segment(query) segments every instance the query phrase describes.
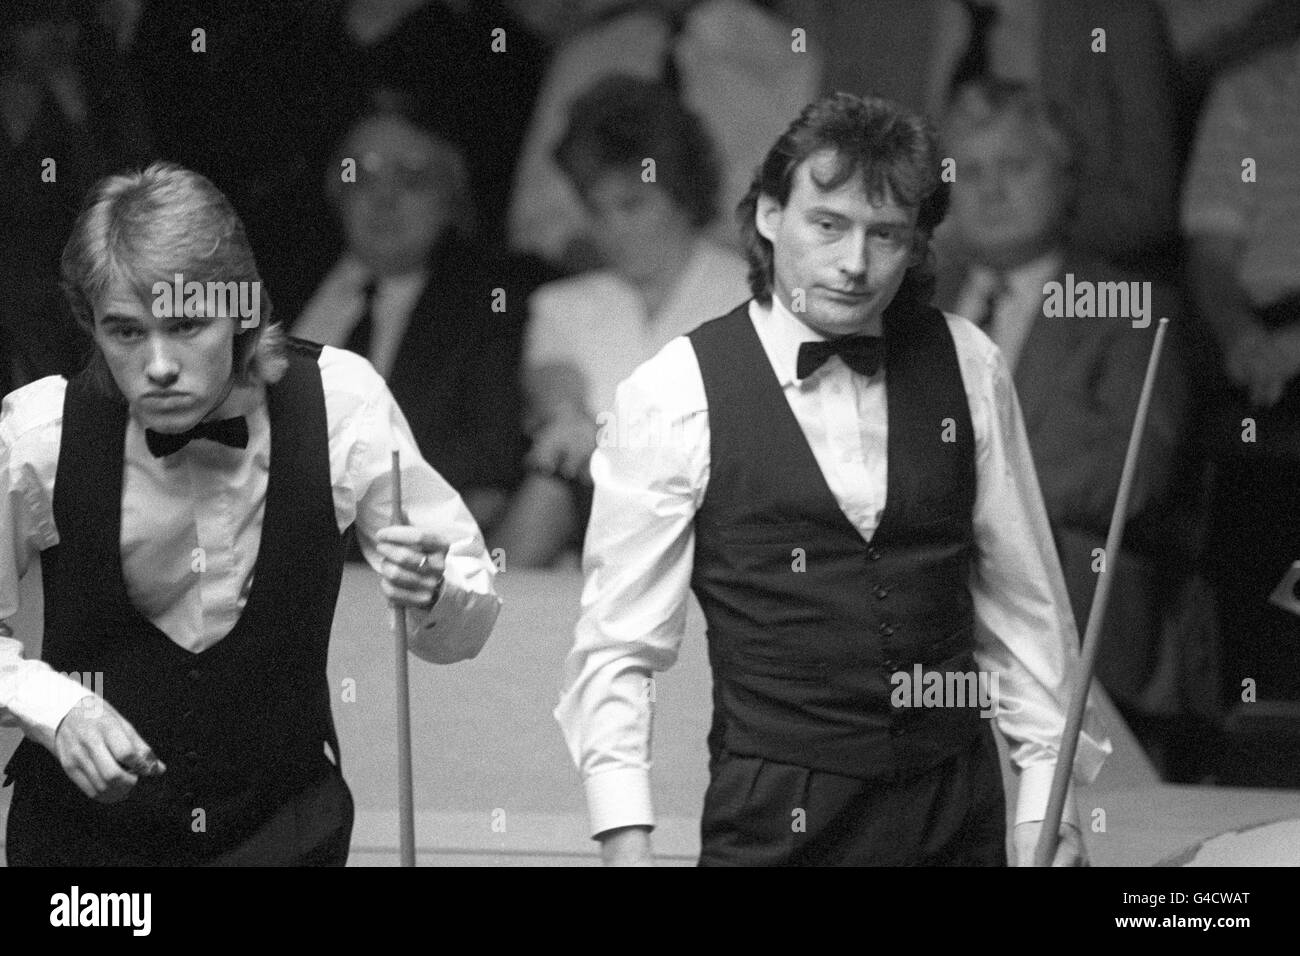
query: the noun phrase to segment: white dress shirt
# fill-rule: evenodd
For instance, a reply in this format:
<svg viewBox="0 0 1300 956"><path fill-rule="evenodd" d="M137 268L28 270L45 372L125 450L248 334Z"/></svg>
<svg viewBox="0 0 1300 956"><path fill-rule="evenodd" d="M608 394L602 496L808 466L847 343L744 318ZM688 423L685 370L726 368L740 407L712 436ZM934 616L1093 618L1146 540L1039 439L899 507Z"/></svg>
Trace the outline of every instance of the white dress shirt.
<svg viewBox="0 0 1300 956"><path fill-rule="evenodd" d="M699 368L689 339L677 338L635 372L619 389L615 414L634 441L602 440L591 462L596 491L585 546L583 607L556 717L584 780L593 835L615 827L654 824L650 782L651 701L645 691L647 675L674 664L683 634L694 553L694 516L703 500L709 477L709 417ZM970 581L976 627L976 658L979 668L999 674L999 727L1009 740L1012 762L1021 774L1016 823L1043 819L1077 656L1078 638L1009 371L997 347L968 320L948 315L974 427L977 488L973 519L976 546ZM750 301L749 314L779 383L840 506L868 542L876 530L886 501L887 398L883 370L868 379L853 372L836 356L803 381L795 377L798 345L823 338L775 302L771 309ZM1112 746L1096 729L1091 707L1076 757L1075 778L1093 780Z"/></svg>
<svg viewBox="0 0 1300 956"><path fill-rule="evenodd" d="M613 271L600 270L542 285L531 295L524 353L525 368L533 370L552 363L571 365L581 371L587 387L587 407L593 416L612 409L617 385L671 340L690 331L703 322L726 313L748 298L747 264L737 254L706 240L699 239L672 289L655 315L648 314L642 294L632 285Z"/></svg>
<svg viewBox="0 0 1300 956"><path fill-rule="evenodd" d="M365 286L374 278L376 285L372 306L372 328L368 358L382 377L388 378L409 324L411 315L429 280L428 272L418 271L396 276L374 277L370 270L352 255L344 255L326 275L294 324L292 332L296 336L340 348L344 347L363 314Z"/></svg>
<svg viewBox="0 0 1300 956"><path fill-rule="evenodd" d="M148 450L142 425L128 415L123 468L121 547L124 580L132 603L175 643L194 653L213 646L230 632L245 606L260 545L270 466L270 422L263 388L238 388L222 407L247 416L250 440L245 450L197 439L172 455L156 459ZM363 556L378 571L382 559L374 546L377 531L390 525L391 451L400 451L404 505L409 524L435 532L450 542L443 588L432 610L407 612L410 649L419 657L445 663L474 656L487 639L501 604L492 587L495 571L475 522L458 495L421 457L404 417L381 378L365 360L348 351L324 347L319 357L327 419L331 485L339 532L355 521ZM16 726L48 748L59 722L88 689L36 660L23 660L22 647L4 622L18 610L19 581L39 552L60 543L52 509L67 380L51 375L6 395L0 415L0 726Z"/></svg>
<svg viewBox="0 0 1300 956"><path fill-rule="evenodd" d="M738 249L742 246L731 212L747 191L754 173L772 143L816 94L822 70L816 51L794 52L791 27L745 0L706 0L691 6L675 50L685 106L699 117L717 149L721 178L718 207L723 210L710 232L719 243ZM558 50L547 69L521 153L509 210L509 235L512 248L558 259L572 240L586 230L588 222L582 202L554 160L552 152L568 126L570 105L599 80L611 74L627 74L653 81L661 79L670 33L665 18L648 11L633 11L581 31Z"/></svg>

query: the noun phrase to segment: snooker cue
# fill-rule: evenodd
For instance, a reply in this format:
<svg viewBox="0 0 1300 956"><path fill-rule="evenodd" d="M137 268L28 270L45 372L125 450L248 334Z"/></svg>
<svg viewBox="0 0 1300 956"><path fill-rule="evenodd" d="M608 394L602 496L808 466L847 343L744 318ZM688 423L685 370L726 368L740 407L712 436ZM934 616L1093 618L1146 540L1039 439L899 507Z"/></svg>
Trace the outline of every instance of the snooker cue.
<svg viewBox="0 0 1300 956"><path fill-rule="evenodd" d="M1114 560L1117 556L1126 521L1127 506L1160 355L1169 319L1162 316L1157 329L1126 453L1117 497L1108 532L1103 565L1092 600L1080 661L1065 728L1059 748L1047 810L1035 852L1034 866L1050 866L1056 851L1067 792L1100 640L1100 634L1109 596Z"/></svg>
<svg viewBox="0 0 1300 956"><path fill-rule="evenodd" d="M400 862L401 867L415 867L415 851L409 687L407 650L408 644L405 609L390 602L395 642L396 686L396 708L398 751ZM392 453L392 477L393 493L391 523L397 525L405 524L405 516L403 512L399 452L395 449Z"/></svg>

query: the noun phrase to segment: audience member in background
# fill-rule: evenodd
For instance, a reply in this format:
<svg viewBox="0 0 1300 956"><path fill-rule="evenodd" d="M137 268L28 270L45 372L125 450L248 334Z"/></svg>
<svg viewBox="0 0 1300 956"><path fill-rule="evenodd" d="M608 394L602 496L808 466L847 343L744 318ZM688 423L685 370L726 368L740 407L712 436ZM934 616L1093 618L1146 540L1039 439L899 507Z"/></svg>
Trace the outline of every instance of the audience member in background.
<svg viewBox="0 0 1300 956"><path fill-rule="evenodd" d="M573 0L505 0L506 6L540 41L549 47L556 47L567 41L593 23L637 4L639 0Z"/></svg>
<svg viewBox="0 0 1300 956"><path fill-rule="evenodd" d="M1259 699L1300 701L1300 618L1267 600L1300 553L1300 302L1300 162L1300 42L1267 52L1222 77L1211 92L1200 126L1184 192L1183 225L1188 241L1188 283L1200 318L1214 331L1228 382L1210 430L1216 453L1209 559L1219 592L1225 656L1223 671L1228 704L1243 700L1243 679L1252 679ZM1292 786L1300 776L1292 767Z"/></svg>
<svg viewBox="0 0 1300 956"><path fill-rule="evenodd" d="M1231 70L1267 49L1288 45L1300 36L1300 5L1291 0L1219 0L1213 4L1200 0L1161 0L1172 41L1181 62L1184 99L1187 105L1197 114L1211 85L1221 72Z"/></svg>
<svg viewBox="0 0 1300 956"><path fill-rule="evenodd" d="M408 89L422 118L441 129L458 131L475 200L478 234L492 243L503 237L507 198L533 99L543 72L544 49L499 0L315 0L309 3L249 0L236 4L214 4L206 0L172 0L148 6L142 19L136 56L156 110L166 155L206 171L245 214L252 242L263 251L267 281L277 289L277 304L284 314L297 314L338 250L328 223L317 214L324 201L318 168L377 90ZM205 28L204 49L196 52L192 30Z"/></svg>
<svg viewBox="0 0 1300 956"><path fill-rule="evenodd" d="M745 193L754 169L771 141L783 130L788 116L794 114L815 95L821 65L814 52L797 52L790 27L747 0L649 0L631 4L606 3L611 13L559 49L547 71L521 155L509 217L511 245L575 267L592 262L585 205L553 158L554 147L564 131L572 102L606 74L623 73L661 82L677 91L683 103L701 118L719 154L721 208L730 211ZM740 249L739 235L729 214L711 225L713 237Z"/></svg>
<svg viewBox="0 0 1300 956"><path fill-rule="evenodd" d="M74 324L66 314L58 288L58 264L62 248L86 191L98 178L123 165L144 163L153 156L148 126L108 31L77 4L66 0L16 0L5 5L0 34L0 257L6 280L0 284L0 394L49 374L75 374L90 356Z"/></svg>
<svg viewBox="0 0 1300 956"><path fill-rule="evenodd" d="M347 246L294 325L294 335L350 349L368 358L385 379L410 425L423 455L461 494L480 527L491 528L520 476L524 445L517 383L526 300L535 283L525 264L494 253L472 240L472 213L462 152L444 137L419 124L408 106L394 95L352 125L327 172L328 186ZM346 161L355 161L355 181L344 181Z"/></svg>
<svg viewBox="0 0 1300 956"><path fill-rule="evenodd" d="M377 88L394 87L412 91L421 107L441 129L457 129L475 202L475 229L493 244L505 239L505 217L516 164L544 69L544 49L503 0L344 0L339 4L333 40L348 69L339 72L336 96L358 102Z"/></svg>
<svg viewBox="0 0 1300 956"><path fill-rule="evenodd" d="M556 149L556 160L587 208L595 248L606 267L541 287L531 298L525 362L531 473L514 503L501 539L515 564L547 564L584 529L590 492L589 459L596 446L598 417L612 407L617 384L674 338L747 297L746 265L740 257L705 237L704 230L717 213L718 163L702 121L686 109L661 85L627 76L610 76L572 104L569 128ZM611 440L631 440L609 421L603 433Z"/></svg>
<svg viewBox="0 0 1300 956"><path fill-rule="evenodd" d="M1158 320L1176 314L1172 293L1158 285L1150 286L1149 313L1139 316L1130 297L1128 311L1105 307L1106 317L1077 317L1071 300L1066 318L1046 314L1045 284L1059 281L1066 296L1070 275L1076 289L1105 282L1131 283L1144 277L1121 273L1072 247L1067 238L1072 209L1078 200L1078 158L1073 139L1055 111L1023 84L986 80L969 86L956 99L946 121L946 148L957 163L949 222L958 248L943 257L936 305L977 322L1001 349L1013 372L1038 477L1081 636L1084 632L1099 571L1095 549L1104 549L1133 421ZM1181 477L1188 426L1187 382L1174 335L1162 356L1130 502L1125 546L1117 556L1097 675L1120 704L1135 707L1156 663L1166 601L1188 569L1166 536L1155 541L1155 530L1169 520L1171 490ZM1148 328L1133 326L1150 316Z"/></svg>
<svg viewBox="0 0 1300 956"><path fill-rule="evenodd" d="M876 0L779 0L775 8L794 24L807 28L809 40L827 57L823 91L842 90L887 96L940 117L954 89L967 81L990 75L1026 83L1062 108L1070 125L1079 131L1078 186L1081 199L1066 229L1071 245L1101 258L1148 272L1150 251L1164 251L1175 234L1178 155L1175 145L1174 62L1159 7L1151 0ZM1104 52L1099 52L1097 30L1104 30Z"/></svg>

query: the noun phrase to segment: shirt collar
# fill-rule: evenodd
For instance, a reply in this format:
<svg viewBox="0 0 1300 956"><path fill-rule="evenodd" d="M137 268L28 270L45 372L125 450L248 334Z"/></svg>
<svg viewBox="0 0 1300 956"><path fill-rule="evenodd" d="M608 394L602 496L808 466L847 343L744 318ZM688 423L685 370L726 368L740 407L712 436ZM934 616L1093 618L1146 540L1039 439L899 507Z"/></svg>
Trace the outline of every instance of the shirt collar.
<svg viewBox="0 0 1300 956"><path fill-rule="evenodd" d="M414 272L377 279L376 296L394 302L400 302L408 306L416 300L423 290L429 274L422 269Z"/></svg>
<svg viewBox="0 0 1300 956"><path fill-rule="evenodd" d="M359 259L349 253L345 254L338 260L322 284L339 289L351 289L363 287L369 275L369 270Z"/></svg>
<svg viewBox="0 0 1300 956"><path fill-rule="evenodd" d="M391 298L397 301L415 300L423 289L429 276L428 270L420 269L397 276L375 277L368 267L350 253L345 253L336 264L325 281L333 288L359 296L372 278L376 283L376 298L381 299Z"/></svg>
<svg viewBox="0 0 1300 956"><path fill-rule="evenodd" d="M798 349L803 343L825 341L827 337L800 321L782 303L774 293L768 305L762 304L755 299L750 301L749 313L758 335L781 385L798 384L801 380L796 376Z"/></svg>
<svg viewBox="0 0 1300 956"><path fill-rule="evenodd" d="M262 383L255 384L237 384L211 418L218 420L240 416L247 416L266 402L266 389Z"/></svg>
<svg viewBox="0 0 1300 956"><path fill-rule="evenodd" d="M976 265L973 269L973 279L986 294L995 288L999 274L1005 282L1007 292L1018 298L1041 298L1043 285L1054 278L1062 268L1063 258L1060 250L1052 250L1040 256L1000 273L984 265Z"/></svg>

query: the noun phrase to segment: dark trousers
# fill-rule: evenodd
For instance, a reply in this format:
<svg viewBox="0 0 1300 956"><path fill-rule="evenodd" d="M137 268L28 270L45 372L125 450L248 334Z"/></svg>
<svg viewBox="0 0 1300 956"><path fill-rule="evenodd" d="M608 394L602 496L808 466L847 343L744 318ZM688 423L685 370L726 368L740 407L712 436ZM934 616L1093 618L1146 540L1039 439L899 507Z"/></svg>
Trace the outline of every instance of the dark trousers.
<svg viewBox="0 0 1300 956"><path fill-rule="evenodd" d="M6 854L8 866L153 866L162 865L233 866L344 866L347 860L354 817L354 802L340 772L334 768L282 805L258 830L224 853L205 858L195 858L186 847L133 846L113 838L108 821L111 805L97 807L104 829L64 826L55 807L42 801L40 787L17 782L8 820Z"/></svg>
<svg viewBox="0 0 1300 956"><path fill-rule="evenodd" d="M969 748L926 772L902 781L866 780L724 752L714 763L703 812L701 866L762 865L1003 866L1007 865L1005 804L1000 765L992 729L986 724Z"/></svg>

